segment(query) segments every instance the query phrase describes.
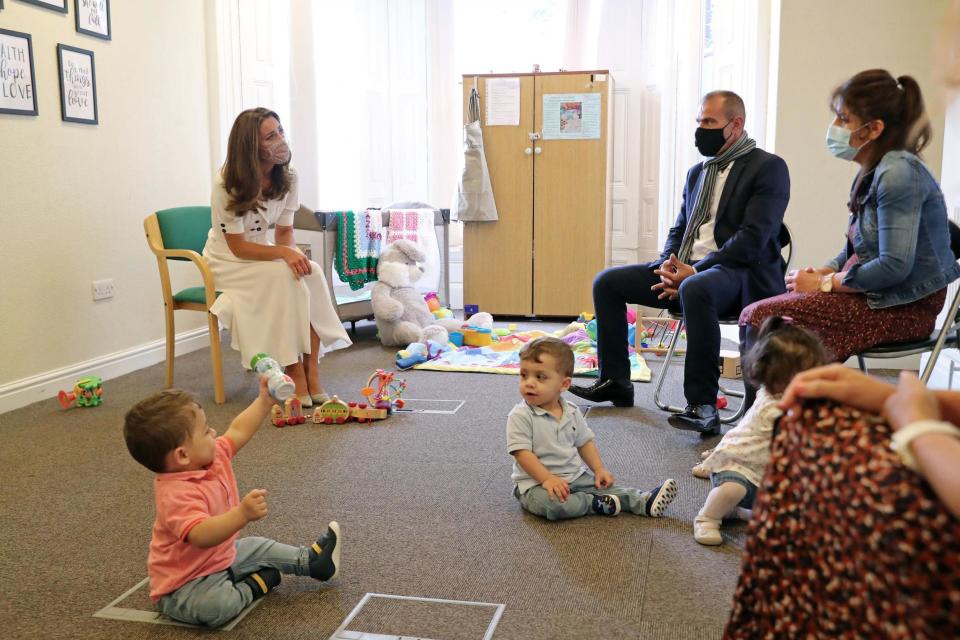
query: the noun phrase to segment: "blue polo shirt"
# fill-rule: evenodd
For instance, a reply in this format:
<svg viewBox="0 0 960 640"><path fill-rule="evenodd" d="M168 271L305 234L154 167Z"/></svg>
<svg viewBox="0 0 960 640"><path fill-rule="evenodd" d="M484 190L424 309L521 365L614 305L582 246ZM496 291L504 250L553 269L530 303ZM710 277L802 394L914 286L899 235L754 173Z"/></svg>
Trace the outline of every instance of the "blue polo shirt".
<svg viewBox="0 0 960 640"><path fill-rule="evenodd" d="M593 439L594 435L577 407L561 397L563 415L560 421L544 409L522 402L516 405L509 414L506 429L507 451L511 453L520 450L531 450L550 472L570 483L587 471L577 449ZM515 461L513 468L512 478L520 494L539 484Z"/></svg>

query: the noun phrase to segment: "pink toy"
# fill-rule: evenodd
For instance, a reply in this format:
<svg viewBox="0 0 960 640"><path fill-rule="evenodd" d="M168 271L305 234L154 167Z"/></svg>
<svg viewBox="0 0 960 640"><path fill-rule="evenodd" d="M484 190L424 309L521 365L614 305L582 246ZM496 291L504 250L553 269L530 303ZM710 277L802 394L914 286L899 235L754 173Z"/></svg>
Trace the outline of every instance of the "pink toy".
<svg viewBox="0 0 960 640"><path fill-rule="evenodd" d="M435 292L428 292L424 297L425 302L427 303L428 309L432 312L439 310L442 306Z"/></svg>

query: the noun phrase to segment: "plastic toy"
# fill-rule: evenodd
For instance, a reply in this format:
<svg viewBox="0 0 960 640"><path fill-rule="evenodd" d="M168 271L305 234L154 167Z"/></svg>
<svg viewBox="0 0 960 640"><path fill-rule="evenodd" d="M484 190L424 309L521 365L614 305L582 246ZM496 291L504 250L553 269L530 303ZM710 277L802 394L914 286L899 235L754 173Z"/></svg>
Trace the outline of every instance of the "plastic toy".
<svg viewBox="0 0 960 640"><path fill-rule="evenodd" d="M102 401L102 380L94 375L78 379L72 391L60 391L57 398L64 409L69 408L75 403L79 407L94 407L100 405Z"/></svg>
<svg viewBox="0 0 960 640"><path fill-rule="evenodd" d="M464 304L464 312L466 318L474 314L479 313L479 306L474 304Z"/></svg>
<svg viewBox="0 0 960 640"><path fill-rule="evenodd" d="M588 321L585 326L585 331L592 341L597 341L597 324L595 318Z"/></svg>
<svg viewBox="0 0 960 640"><path fill-rule="evenodd" d="M462 347L464 344L464 335L462 331L454 331L449 333L449 339L451 343L458 347Z"/></svg>
<svg viewBox="0 0 960 640"><path fill-rule="evenodd" d="M361 424L369 421L385 419L389 413L387 409L370 408L365 403L345 402L341 400L336 396L335 395L313 412L312 421L316 424L342 424L350 420L355 420Z"/></svg>
<svg viewBox="0 0 960 640"><path fill-rule="evenodd" d="M441 309L442 306L435 292L429 292L424 295L424 299L427 304L428 309L432 312L436 312L437 310Z"/></svg>
<svg viewBox="0 0 960 640"><path fill-rule="evenodd" d="M302 406L300 400L295 397L291 397L284 400L282 409L278 403L271 408L271 419L274 425L278 427L283 427L289 425L303 424L306 420L302 412Z"/></svg>
<svg viewBox="0 0 960 640"><path fill-rule="evenodd" d="M726 409L728 406L728 401L726 397L722 395L718 395L717 402L716 406L718 410Z"/></svg>
<svg viewBox="0 0 960 640"><path fill-rule="evenodd" d="M378 409L384 409L390 412L403 408L404 402L401 397L406 385L406 381L402 379L397 379L394 372L388 372L378 368L368 379L367 384L360 393L368 399L368 404Z"/></svg>
<svg viewBox="0 0 960 640"><path fill-rule="evenodd" d="M447 308L440 308L431 311L436 319L450 318L454 318L453 311Z"/></svg>
<svg viewBox="0 0 960 640"><path fill-rule="evenodd" d="M470 326L463 329L463 345L474 347L489 346L493 341L493 332L489 329Z"/></svg>
<svg viewBox="0 0 960 640"><path fill-rule="evenodd" d="M293 396L295 392L295 382L285 374L279 364L266 353L259 353L251 359L251 368L263 378L267 379L268 390L273 398L279 402L284 402Z"/></svg>
<svg viewBox="0 0 960 640"><path fill-rule="evenodd" d="M398 351L396 358L396 364L399 369L408 369L416 365L438 357L440 354L450 350L449 345L443 345L433 340L429 340L425 343L412 343L405 349Z"/></svg>
<svg viewBox="0 0 960 640"><path fill-rule="evenodd" d="M425 362L429 359L427 346L423 343L413 343L405 349L398 351L396 358L396 366L400 369L408 369L417 364Z"/></svg>

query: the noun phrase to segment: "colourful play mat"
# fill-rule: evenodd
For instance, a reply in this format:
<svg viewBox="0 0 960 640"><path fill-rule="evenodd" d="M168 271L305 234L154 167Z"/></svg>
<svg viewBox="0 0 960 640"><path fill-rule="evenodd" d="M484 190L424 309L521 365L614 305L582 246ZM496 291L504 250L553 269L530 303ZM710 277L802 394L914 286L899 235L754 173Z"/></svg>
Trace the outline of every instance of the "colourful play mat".
<svg viewBox="0 0 960 640"><path fill-rule="evenodd" d="M412 368L423 370L508 374L518 374L520 368L519 351L526 342L538 337L556 335L536 330L532 331L519 332L506 336L489 346L479 347L464 347L443 353L437 358L416 365ZM575 376L598 377L598 366L596 348L587 335L581 330L560 337L573 347L575 358ZM636 382L650 382L651 372L642 357L630 348L631 379Z"/></svg>

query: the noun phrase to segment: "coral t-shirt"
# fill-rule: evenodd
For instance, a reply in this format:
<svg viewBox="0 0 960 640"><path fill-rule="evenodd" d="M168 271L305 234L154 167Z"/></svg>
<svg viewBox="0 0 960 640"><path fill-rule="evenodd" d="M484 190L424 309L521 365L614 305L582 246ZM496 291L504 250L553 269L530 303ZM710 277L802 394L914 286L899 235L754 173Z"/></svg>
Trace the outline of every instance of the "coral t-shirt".
<svg viewBox="0 0 960 640"><path fill-rule="evenodd" d="M187 537L193 527L208 518L220 515L239 504L239 496L231 461L236 452L233 442L224 436L216 438L215 460L204 470L157 474L154 482L156 513L148 559L148 574L150 578L150 598L156 602L163 596L173 592L191 580L227 569L231 566L236 556L235 542L239 532L213 547L201 548L188 542Z"/></svg>

